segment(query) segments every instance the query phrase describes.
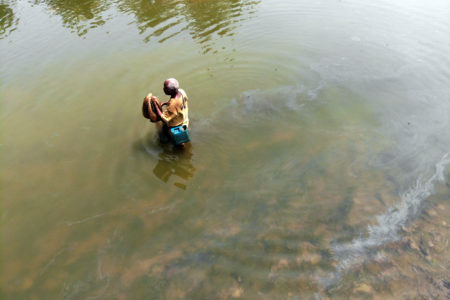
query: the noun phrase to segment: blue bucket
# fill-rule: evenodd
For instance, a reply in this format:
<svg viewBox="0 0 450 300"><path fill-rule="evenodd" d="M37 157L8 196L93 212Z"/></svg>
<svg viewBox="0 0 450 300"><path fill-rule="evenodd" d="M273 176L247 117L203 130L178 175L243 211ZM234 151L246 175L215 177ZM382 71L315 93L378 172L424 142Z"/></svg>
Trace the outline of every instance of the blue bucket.
<svg viewBox="0 0 450 300"><path fill-rule="evenodd" d="M173 140L175 145L179 145L183 143L186 143L190 141L190 137L189 132L186 125L178 125L180 126L172 127L170 129L170 134Z"/></svg>

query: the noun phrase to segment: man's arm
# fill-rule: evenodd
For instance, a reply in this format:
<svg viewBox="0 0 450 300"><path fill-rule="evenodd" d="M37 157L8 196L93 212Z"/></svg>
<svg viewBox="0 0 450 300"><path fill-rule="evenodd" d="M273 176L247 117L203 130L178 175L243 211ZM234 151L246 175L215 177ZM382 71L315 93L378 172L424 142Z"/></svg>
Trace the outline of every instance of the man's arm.
<svg viewBox="0 0 450 300"><path fill-rule="evenodd" d="M163 113L159 107L156 107L156 110L158 115L161 119L163 121L167 124L177 115L173 113L172 113L170 109L171 108L167 108ZM168 105L168 102L166 102L165 105Z"/></svg>
<svg viewBox="0 0 450 300"><path fill-rule="evenodd" d="M158 106L154 107L156 108L156 112L161 119L162 116L162 112Z"/></svg>

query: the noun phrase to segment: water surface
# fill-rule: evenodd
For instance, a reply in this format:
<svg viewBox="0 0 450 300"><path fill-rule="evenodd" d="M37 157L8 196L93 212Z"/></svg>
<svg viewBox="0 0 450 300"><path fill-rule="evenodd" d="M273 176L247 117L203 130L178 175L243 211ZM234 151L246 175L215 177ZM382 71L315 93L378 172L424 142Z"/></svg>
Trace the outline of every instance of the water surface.
<svg viewBox="0 0 450 300"><path fill-rule="evenodd" d="M448 250L450 135L450 61L450 4L446 1L356 1L188 0L166 1L38 0L34 1L0 1L1 163L2 299L246 299L445 298L450 291ZM154 127L141 116L141 102L148 91L162 97L162 81L175 76L189 95L192 143L182 151L157 143Z"/></svg>

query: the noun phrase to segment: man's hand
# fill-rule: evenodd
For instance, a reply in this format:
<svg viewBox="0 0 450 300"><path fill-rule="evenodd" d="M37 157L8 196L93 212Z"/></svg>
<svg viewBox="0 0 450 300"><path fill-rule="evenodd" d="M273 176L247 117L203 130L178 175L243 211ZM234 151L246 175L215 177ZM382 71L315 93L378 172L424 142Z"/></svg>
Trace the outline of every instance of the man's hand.
<svg viewBox="0 0 450 300"><path fill-rule="evenodd" d="M162 112L159 107L158 105L154 105L155 107L156 112L159 117L161 118ZM152 97L154 98L158 99L156 97ZM161 106L163 105L165 104L161 104Z"/></svg>
<svg viewBox="0 0 450 300"><path fill-rule="evenodd" d="M148 93L145 98L145 100L151 100L152 96L153 97L152 93Z"/></svg>

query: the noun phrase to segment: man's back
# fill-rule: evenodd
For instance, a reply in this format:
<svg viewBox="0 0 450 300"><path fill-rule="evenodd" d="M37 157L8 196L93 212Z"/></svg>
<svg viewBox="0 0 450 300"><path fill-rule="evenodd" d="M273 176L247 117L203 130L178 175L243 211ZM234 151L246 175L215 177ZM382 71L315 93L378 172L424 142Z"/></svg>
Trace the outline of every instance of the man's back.
<svg viewBox="0 0 450 300"><path fill-rule="evenodd" d="M176 98L171 98L168 103L166 109L163 113L161 117L164 122L170 127L176 127L174 126L184 125L189 126L188 111L188 98L184 90L178 89L179 93Z"/></svg>

